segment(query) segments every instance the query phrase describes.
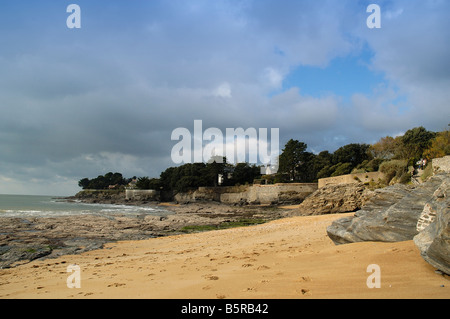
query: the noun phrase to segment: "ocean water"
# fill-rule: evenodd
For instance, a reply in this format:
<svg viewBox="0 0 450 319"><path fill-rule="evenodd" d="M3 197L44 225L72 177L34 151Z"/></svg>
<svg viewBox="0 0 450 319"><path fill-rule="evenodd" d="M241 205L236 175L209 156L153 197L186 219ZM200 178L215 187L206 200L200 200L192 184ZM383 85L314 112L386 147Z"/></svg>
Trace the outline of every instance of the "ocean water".
<svg viewBox="0 0 450 319"><path fill-rule="evenodd" d="M0 217L52 217L76 215L98 215L102 216L115 215L127 215L136 216L144 214L162 216L172 214L172 212L156 206L140 206L124 205L102 204L91 204L78 202L68 202L61 198L49 196L17 195L4 195L0 194Z"/></svg>

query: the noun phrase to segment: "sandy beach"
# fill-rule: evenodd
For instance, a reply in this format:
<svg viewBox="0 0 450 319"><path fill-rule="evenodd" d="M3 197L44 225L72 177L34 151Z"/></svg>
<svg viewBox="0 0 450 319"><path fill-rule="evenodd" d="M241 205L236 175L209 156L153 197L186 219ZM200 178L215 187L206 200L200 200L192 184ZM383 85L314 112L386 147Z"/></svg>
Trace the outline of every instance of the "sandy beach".
<svg viewBox="0 0 450 319"><path fill-rule="evenodd" d="M10 269L0 269L0 298L220 298L419 298L450 298L450 277L435 273L435 269L421 258L418 250L412 241L392 243L368 242L336 246L327 236L326 228L333 220L353 214L346 214L296 217L280 219L262 225L133 241L120 242L107 244L104 249L33 262ZM377 264L380 268L381 288L368 289L367 278L372 274L367 272L367 266ZM67 279L70 274L67 269L73 263L80 267L80 288L68 288Z"/></svg>

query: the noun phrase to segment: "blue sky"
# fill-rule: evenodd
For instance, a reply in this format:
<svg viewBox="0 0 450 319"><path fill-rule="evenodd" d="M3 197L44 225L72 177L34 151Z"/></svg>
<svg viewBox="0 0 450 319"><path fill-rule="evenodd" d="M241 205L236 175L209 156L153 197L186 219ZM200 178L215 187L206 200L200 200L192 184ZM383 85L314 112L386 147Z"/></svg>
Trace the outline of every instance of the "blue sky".
<svg viewBox="0 0 450 319"><path fill-rule="evenodd" d="M443 0L414 1L294 0L186 0L122 1L118 0L28 1L2 0L0 17L0 193L68 195L78 190L77 181L84 177L93 177L111 171L119 171L128 176L157 176L166 168L173 165L170 155L175 142L170 139L172 131L180 126L193 130L194 120L202 119L204 128L216 127L225 132L226 128L279 128L281 147L291 138L307 143L311 151L334 150L348 143L372 143L387 135L397 135L419 125L435 131L445 130L449 121L450 81L450 2ZM381 9L382 29L367 29L367 5L377 2ZM81 29L70 29L66 27L67 5L75 3L81 7Z"/></svg>
<svg viewBox="0 0 450 319"><path fill-rule="evenodd" d="M283 89L288 89L292 87L297 87L306 94L318 97L329 94L334 94L342 97L347 100L356 92L364 94L370 95L377 86L381 83L385 83L384 72L377 72L370 69L371 58L373 58L373 54L368 48L366 50L357 55L353 55L342 57L336 57L325 66L299 66L290 72L283 81Z"/></svg>

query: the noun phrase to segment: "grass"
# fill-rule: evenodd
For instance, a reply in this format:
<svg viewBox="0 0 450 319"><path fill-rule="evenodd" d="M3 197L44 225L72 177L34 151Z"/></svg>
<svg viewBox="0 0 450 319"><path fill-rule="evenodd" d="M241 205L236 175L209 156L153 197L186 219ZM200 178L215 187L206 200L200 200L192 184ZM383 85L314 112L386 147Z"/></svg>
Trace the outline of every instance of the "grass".
<svg viewBox="0 0 450 319"><path fill-rule="evenodd" d="M262 219L239 219L241 220L225 222L218 225L194 225L186 226L181 229L181 231L186 233L199 232L224 229L239 227L242 227L261 224L266 222L266 220Z"/></svg>
<svg viewBox="0 0 450 319"><path fill-rule="evenodd" d="M426 167L424 170L422 176L421 174L421 179L423 182L429 177L433 175L433 169L431 161Z"/></svg>

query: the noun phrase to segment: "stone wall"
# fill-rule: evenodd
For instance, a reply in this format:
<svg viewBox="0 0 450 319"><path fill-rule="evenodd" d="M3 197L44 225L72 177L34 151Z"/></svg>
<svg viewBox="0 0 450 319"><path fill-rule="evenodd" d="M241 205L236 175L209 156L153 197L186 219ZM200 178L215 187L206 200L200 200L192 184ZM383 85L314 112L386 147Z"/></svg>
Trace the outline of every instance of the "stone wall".
<svg viewBox="0 0 450 319"><path fill-rule="evenodd" d="M380 179L384 179L384 174L381 172L368 172L366 173L349 174L333 177L323 178L318 180L318 187L321 188L327 185L335 185L353 183L367 183L374 179L375 182Z"/></svg>
<svg viewBox="0 0 450 319"><path fill-rule="evenodd" d="M256 204L289 203L300 203L309 195L318 189L317 183L291 183L281 184L270 185L260 185L224 187L201 187L195 191L187 193L179 193L174 196L174 200L179 202L196 201L215 201L230 204L241 204L245 203Z"/></svg>
<svg viewBox="0 0 450 319"><path fill-rule="evenodd" d="M146 190L130 189L126 189L125 192L125 196L126 200L140 200L159 201L160 199L160 195L158 191L154 190Z"/></svg>
<svg viewBox="0 0 450 319"><path fill-rule="evenodd" d="M438 172L436 171L441 171L445 172L450 173L450 155L444 157L432 159L432 161L433 171Z"/></svg>

